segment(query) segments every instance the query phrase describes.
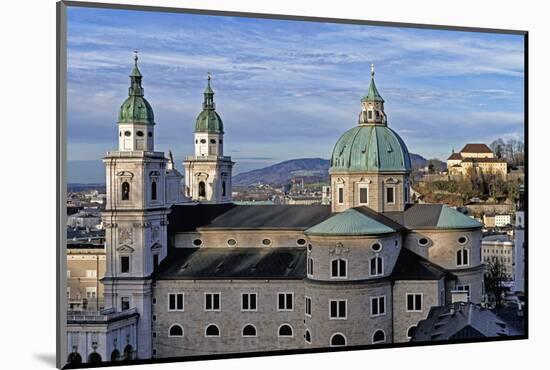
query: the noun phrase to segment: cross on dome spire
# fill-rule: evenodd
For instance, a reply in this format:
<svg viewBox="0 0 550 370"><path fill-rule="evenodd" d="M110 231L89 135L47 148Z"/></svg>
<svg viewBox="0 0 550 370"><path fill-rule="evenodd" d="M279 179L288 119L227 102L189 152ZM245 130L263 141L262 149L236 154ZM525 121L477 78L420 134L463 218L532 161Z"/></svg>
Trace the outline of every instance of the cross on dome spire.
<svg viewBox="0 0 550 370"><path fill-rule="evenodd" d="M215 108L213 97L214 96L214 92L211 87L211 73L209 70L207 73L207 86L204 92L204 98L203 109L209 109L214 110Z"/></svg>
<svg viewBox="0 0 550 370"><path fill-rule="evenodd" d="M371 78L374 78L375 71L373 62L371 65Z"/></svg>

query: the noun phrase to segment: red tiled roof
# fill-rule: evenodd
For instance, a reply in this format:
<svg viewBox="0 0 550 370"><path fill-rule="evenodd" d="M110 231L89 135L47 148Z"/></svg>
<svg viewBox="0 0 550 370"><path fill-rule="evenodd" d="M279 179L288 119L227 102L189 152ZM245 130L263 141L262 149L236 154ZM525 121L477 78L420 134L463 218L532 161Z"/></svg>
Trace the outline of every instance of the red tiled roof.
<svg viewBox="0 0 550 370"><path fill-rule="evenodd" d="M461 152L472 153L492 153L492 150L485 144L477 144L473 143L475 144L466 144L462 150L461 151Z"/></svg>
<svg viewBox="0 0 550 370"><path fill-rule="evenodd" d="M460 153L452 153L448 158L448 160L459 160L463 158L461 156Z"/></svg>

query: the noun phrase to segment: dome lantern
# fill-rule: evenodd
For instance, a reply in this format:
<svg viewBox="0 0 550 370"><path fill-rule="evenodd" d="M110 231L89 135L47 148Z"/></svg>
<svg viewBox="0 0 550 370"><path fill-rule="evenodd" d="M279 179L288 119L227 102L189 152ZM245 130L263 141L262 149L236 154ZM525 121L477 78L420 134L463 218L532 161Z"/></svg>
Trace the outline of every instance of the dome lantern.
<svg viewBox="0 0 550 370"><path fill-rule="evenodd" d="M367 94L361 100L362 110L359 116L359 125L365 125L372 124L387 125L387 120L384 110L384 101L377 89L374 80L374 64L371 64L371 79Z"/></svg>

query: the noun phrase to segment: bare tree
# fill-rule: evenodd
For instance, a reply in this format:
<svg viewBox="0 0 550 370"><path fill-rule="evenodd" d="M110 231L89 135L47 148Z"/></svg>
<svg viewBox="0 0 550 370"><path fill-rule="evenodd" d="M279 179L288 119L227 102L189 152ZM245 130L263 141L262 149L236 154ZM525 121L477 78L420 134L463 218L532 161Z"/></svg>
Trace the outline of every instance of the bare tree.
<svg viewBox="0 0 550 370"><path fill-rule="evenodd" d="M504 265L500 262L498 258L493 259L495 260L487 262L486 271L484 277L485 287L486 291L494 297L496 307L499 308L502 306L502 296L505 290L504 283L507 279L507 276L505 272Z"/></svg>

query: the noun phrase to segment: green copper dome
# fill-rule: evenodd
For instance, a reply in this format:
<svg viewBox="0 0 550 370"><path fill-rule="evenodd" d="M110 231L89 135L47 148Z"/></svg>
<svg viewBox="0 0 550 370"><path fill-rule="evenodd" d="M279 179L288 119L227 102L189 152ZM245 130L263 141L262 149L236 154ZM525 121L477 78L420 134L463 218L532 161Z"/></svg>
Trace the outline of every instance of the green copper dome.
<svg viewBox="0 0 550 370"><path fill-rule="evenodd" d="M214 133L223 133L223 122L220 116L213 110L203 110L198 116L196 120L195 128L195 132Z"/></svg>
<svg viewBox="0 0 550 370"><path fill-rule="evenodd" d="M203 109L201 113L197 116L195 127L195 133L223 133L223 122L220 116L215 110L215 105L213 97L214 93L210 85L211 78L209 73L207 86L204 92L204 96Z"/></svg>
<svg viewBox="0 0 550 370"><path fill-rule="evenodd" d="M150 125L154 125L154 115L152 107L144 97L144 91L141 82L143 77L138 68L137 63L137 53L134 58L135 62L134 67L130 75L131 85L129 89L129 96L120 107L118 122L119 124L124 123L138 123Z"/></svg>
<svg viewBox="0 0 550 370"><path fill-rule="evenodd" d="M411 164L408 150L405 144L398 134L386 126L378 125L360 125L352 128L343 134L337 142L333 150L331 160L330 172L337 171L352 171L363 172L367 171L378 172L407 172L411 171Z"/></svg>

